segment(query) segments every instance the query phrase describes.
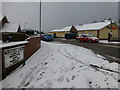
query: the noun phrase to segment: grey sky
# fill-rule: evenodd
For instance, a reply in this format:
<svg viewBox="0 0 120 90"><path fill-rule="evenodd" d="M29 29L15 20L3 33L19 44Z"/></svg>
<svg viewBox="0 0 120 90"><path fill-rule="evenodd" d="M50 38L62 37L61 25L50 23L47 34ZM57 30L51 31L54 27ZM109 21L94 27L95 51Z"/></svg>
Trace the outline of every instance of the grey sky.
<svg viewBox="0 0 120 90"><path fill-rule="evenodd" d="M47 32L51 31L53 29L58 29L68 25L76 25L80 24L89 23L93 21L101 21L102 18L111 18L116 21L118 20L118 3L116 2L42 2L42 21L42 31ZM19 23L19 21L23 28L26 22L29 23L25 26L35 29L39 29L40 23L40 4L39 2L33 3L35 2L29 2L25 3L25 2L12 3L8 2L4 2L3 5L3 13L7 15L10 21L14 23Z"/></svg>
<svg viewBox="0 0 120 90"><path fill-rule="evenodd" d="M23 27L21 28L27 27L25 28L39 29L40 27L40 3L38 2L3 2L2 7L3 5L2 11L3 9L3 13L5 16L6 14L8 18L11 23L19 23L17 24L21 23L19 24ZM26 23L28 24L25 24Z"/></svg>
<svg viewBox="0 0 120 90"><path fill-rule="evenodd" d="M118 18L120 24L120 1L118 4Z"/></svg>
<svg viewBox="0 0 120 90"><path fill-rule="evenodd" d="M42 30L47 31L52 29L56 29L61 28L68 25L75 25L80 24L89 23L93 21L101 21L102 19L103 18L107 18L105 19L111 18L116 21L118 20L118 3L116 2L77 2L79 3L75 2L67 2L69 3L65 2L61 3L57 2L59 3L42 3Z"/></svg>

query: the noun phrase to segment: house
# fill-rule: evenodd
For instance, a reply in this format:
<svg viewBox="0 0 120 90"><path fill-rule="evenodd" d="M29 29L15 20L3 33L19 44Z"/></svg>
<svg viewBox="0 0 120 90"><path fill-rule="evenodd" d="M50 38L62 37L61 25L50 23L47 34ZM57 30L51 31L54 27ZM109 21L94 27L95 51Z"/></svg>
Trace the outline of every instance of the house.
<svg viewBox="0 0 120 90"><path fill-rule="evenodd" d="M20 25L16 24L7 23L2 27L0 32L9 32L16 33L21 32L21 28Z"/></svg>
<svg viewBox="0 0 120 90"><path fill-rule="evenodd" d="M111 21L107 20L103 20L105 21L93 23L87 24L81 25L83 26L78 26L78 25L74 27L78 30L78 34L82 34L87 33L85 34L90 34L99 38L100 39L108 39L108 33L112 31L112 37L118 37L118 26L113 20L111 25Z"/></svg>
<svg viewBox="0 0 120 90"><path fill-rule="evenodd" d="M26 34L22 32L21 33L21 29L20 25L16 24L13 24L9 22L6 16L2 16L1 14L0 19L0 34L2 34L0 38L0 51L3 53L0 53L0 62L1 66L0 70L0 74L2 78L2 79L6 78L7 74L8 75L22 64L25 65L25 61L33 55L41 46L41 42L40 42L41 40L40 35L36 36L26 36Z"/></svg>
<svg viewBox="0 0 120 90"><path fill-rule="evenodd" d="M21 32L21 28L19 24L13 24L9 22L6 16L1 15L0 18L0 32Z"/></svg>
<svg viewBox="0 0 120 90"><path fill-rule="evenodd" d="M49 33L52 33L56 35L58 37L64 37L65 33L69 33L72 32L70 33L85 34L90 34L99 38L100 39L108 39L108 33L112 31L112 37L116 37L116 38L120 36L118 36L119 32L118 25L116 22L112 21L112 25L111 23L111 21L109 20L104 20L100 22L95 22L87 24L80 25L76 25L70 26L57 30L53 30ZM111 26L112 26L112 30L111 27Z"/></svg>
<svg viewBox="0 0 120 90"><path fill-rule="evenodd" d="M76 28L73 26L75 25L71 26L68 26L64 28L55 30L52 30L50 33L57 37L64 37L65 35L65 33L71 33L69 32L73 33L77 33L78 32Z"/></svg>
<svg viewBox="0 0 120 90"><path fill-rule="evenodd" d="M9 23L9 22L6 16L0 15L0 31L1 29L4 25L5 23Z"/></svg>

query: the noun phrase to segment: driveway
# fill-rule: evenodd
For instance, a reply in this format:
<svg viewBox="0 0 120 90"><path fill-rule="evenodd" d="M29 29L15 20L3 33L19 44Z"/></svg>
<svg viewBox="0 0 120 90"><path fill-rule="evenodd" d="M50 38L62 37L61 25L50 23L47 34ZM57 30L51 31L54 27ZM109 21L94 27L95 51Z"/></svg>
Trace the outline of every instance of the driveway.
<svg viewBox="0 0 120 90"><path fill-rule="evenodd" d="M103 56L107 58L107 60L109 60L111 62L116 62L120 64L120 58L119 54L120 50L120 45L115 44L111 44L99 43L92 43L80 42L73 39L69 40L57 38L57 39L54 40L54 42L59 42L71 44L84 47L90 49L95 53L101 54Z"/></svg>

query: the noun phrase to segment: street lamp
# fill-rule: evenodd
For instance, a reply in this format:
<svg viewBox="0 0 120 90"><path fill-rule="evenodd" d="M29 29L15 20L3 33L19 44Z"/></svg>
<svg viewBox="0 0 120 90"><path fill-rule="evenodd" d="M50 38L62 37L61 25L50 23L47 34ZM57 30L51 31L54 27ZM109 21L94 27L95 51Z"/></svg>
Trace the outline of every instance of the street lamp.
<svg viewBox="0 0 120 90"><path fill-rule="evenodd" d="M42 23L41 18L41 0L40 1L40 36L41 34L41 25L42 27L41 23L42 25L41 21Z"/></svg>

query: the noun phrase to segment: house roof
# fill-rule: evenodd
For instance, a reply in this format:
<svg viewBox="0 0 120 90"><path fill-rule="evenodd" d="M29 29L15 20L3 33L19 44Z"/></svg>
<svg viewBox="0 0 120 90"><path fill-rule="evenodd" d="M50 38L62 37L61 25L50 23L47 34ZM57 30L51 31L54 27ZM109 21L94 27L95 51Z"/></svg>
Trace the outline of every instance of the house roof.
<svg viewBox="0 0 120 90"><path fill-rule="evenodd" d="M105 22L100 22L87 24L81 25L82 26L76 25L75 27L78 31L85 30L99 30L111 24L111 22L107 20L103 21ZM114 22L114 21L113 20L113 22Z"/></svg>
<svg viewBox="0 0 120 90"><path fill-rule="evenodd" d="M1 32L17 32L18 28L19 25L17 24L6 23L0 31Z"/></svg>
<svg viewBox="0 0 120 90"><path fill-rule="evenodd" d="M61 29L53 30L50 32L59 32L70 31L70 30L72 26L68 26Z"/></svg>
<svg viewBox="0 0 120 90"><path fill-rule="evenodd" d="M4 16L2 15L0 15L0 22L2 20Z"/></svg>
<svg viewBox="0 0 120 90"><path fill-rule="evenodd" d="M74 25L74 26L78 31L91 30L99 30L107 26L111 23L109 20L104 20L103 22L99 22L87 24L79 25ZM55 30L50 31L52 32L57 32L70 31L70 30L72 26L67 26L67 27L61 29ZM114 22L113 20L112 22Z"/></svg>

